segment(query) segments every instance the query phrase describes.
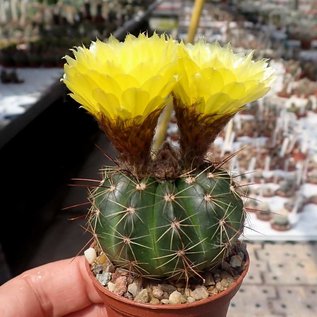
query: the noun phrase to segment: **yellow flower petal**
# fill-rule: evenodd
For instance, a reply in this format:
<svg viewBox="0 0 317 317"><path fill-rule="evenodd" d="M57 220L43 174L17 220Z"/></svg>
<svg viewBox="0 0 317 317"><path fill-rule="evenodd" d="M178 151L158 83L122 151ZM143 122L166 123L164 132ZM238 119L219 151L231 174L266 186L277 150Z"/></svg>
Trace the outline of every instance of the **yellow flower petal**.
<svg viewBox="0 0 317 317"><path fill-rule="evenodd" d="M96 116L98 120L101 114L102 114L109 118L114 119L115 117L115 113L113 109L116 107L119 107L119 101L114 95L110 93L106 93L101 89L98 88L93 90L92 94L95 101L96 106L95 107L97 110L97 114Z"/></svg>
<svg viewBox="0 0 317 317"><path fill-rule="evenodd" d="M149 37L143 33L136 37L128 34L122 43L111 36L106 42L98 41L92 42L89 48L78 47L73 50L74 57L66 56L65 60L63 81L70 90L74 99L84 101L83 107L98 119L103 115L111 117L114 121L118 118L126 120L150 113L165 106L165 100L171 92L176 82L176 61L178 57L178 44L173 40L165 35L154 35Z"/></svg>
<svg viewBox="0 0 317 317"><path fill-rule="evenodd" d="M245 97L246 93L245 87L244 84L238 82L234 82L234 83L227 84L227 85L223 87L222 92L227 94L233 99L242 99Z"/></svg>
<svg viewBox="0 0 317 317"><path fill-rule="evenodd" d="M178 65L179 80L174 89L174 94L177 99L180 100L183 107L191 107L196 104L196 112L206 115L231 115L240 110L245 104L261 97L267 93L272 81L272 71L264 60L258 61L252 61L252 52L246 55L234 53L230 45L222 47L218 44L209 44L203 41L200 41L195 44L182 45L181 58Z"/></svg>
<svg viewBox="0 0 317 317"><path fill-rule="evenodd" d="M149 98L149 94L145 91L138 89L134 88L130 88L123 92L122 97L122 104L123 108L130 112L134 114L135 117L144 115L143 114L145 109L148 104Z"/></svg>

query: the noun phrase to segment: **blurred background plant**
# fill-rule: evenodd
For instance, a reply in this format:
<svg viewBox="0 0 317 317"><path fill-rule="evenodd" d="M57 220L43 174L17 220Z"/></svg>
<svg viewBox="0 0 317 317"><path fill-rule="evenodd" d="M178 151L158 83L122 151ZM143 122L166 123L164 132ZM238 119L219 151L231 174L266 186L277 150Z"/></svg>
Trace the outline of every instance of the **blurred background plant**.
<svg viewBox="0 0 317 317"><path fill-rule="evenodd" d="M0 3L0 64L6 67L58 67L63 65L61 58L68 52L69 48L78 45L88 45L91 40L106 38L126 22L136 16L140 15L154 1L148 0L133 0L129 1L121 0L110 1L93 0L89 1L85 0L37 0L2 0Z"/></svg>

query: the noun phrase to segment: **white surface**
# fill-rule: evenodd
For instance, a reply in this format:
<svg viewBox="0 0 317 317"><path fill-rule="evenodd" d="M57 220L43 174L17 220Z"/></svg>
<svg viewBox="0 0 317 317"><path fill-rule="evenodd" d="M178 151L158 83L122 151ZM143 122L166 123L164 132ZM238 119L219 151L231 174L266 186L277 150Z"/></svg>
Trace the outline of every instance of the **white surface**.
<svg viewBox="0 0 317 317"><path fill-rule="evenodd" d="M248 213L247 218L245 225L246 225L242 239L254 241L317 241L317 214L316 205L309 204L306 205L301 213L299 213L299 221L289 230L283 232L277 231L272 229L269 221L262 221L257 219L255 213Z"/></svg>
<svg viewBox="0 0 317 317"><path fill-rule="evenodd" d="M317 62L317 49L313 50L301 51L299 54L300 58L306 60L311 60Z"/></svg>
<svg viewBox="0 0 317 317"><path fill-rule="evenodd" d="M255 213L251 212L247 212L247 218L245 224L245 229L243 239L254 241L317 241L317 205L313 204L306 204L301 212L295 214L289 213L289 219L292 224L291 229L283 232L277 231L271 228L270 222L257 219ZM278 196L266 197L258 196L255 198L259 201L266 202L270 207L271 212L277 214L283 209L284 203L294 198L295 197L286 198ZM301 195L307 199L317 194L317 185L305 183L301 186L296 195ZM263 186L271 186L272 190L276 189L276 184L266 184ZM262 185L253 185L254 189L258 188ZM252 197L256 197L253 194Z"/></svg>
<svg viewBox="0 0 317 317"><path fill-rule="evenodd" d="M26 109L39 100L44 93L62 76L63 69L59 68L22 68L17 70L17 74L19 78L24 80L24 83L17 84L13 83L5 84L0 83L0 120L18 115L24 113ZM11 71L11 69L6 69L7 71Z"/></svg>

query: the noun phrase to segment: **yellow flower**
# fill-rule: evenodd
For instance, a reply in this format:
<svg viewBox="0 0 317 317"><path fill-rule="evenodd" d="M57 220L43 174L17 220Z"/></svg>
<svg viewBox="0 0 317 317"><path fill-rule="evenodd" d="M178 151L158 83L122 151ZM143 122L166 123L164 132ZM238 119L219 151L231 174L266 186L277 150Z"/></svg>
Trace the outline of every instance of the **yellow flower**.
<svg viewBox="0 0 317 317"><path fill-rule="evenodd" d="M111 36L106 42L98 41L92 42L89 48L78 47L73 50L74 58L66 56L63 81L71 92L71 96L97 120L100 126L119 153L121 162L134 174L140 177L146 173L147 165L150 160L151 145L155 129L160 112L165 106L176 81L176 61L178 57L178 44L171 38L165 35L154 35L149 37L143 33L136 37L128 34L122 43Z"/></svg>
<svg viewBox="0 0 317 317"><path fill-rule="evenodd" d="M92 42L89 48L78 47L73 50L74 58L66 56L66 62L64 66L64 76L62 80L71 92L71 96L98 120L105 117L113 122L117 119L127 120L136 118L142 122L150 113L165 106L166 100L176 82L174 74L175 70L174 64L177 57L177 45L173 40L165 35L160 36L156 34L150 37L141 33L138 37L129 34L122 43L111 36L107 42L98 41Z"/></svg>
<svg viewBox="0 0 317 317"><path fill-rule="evenodd" d="M173 91L174 97L174 106L180 134L180 146L184 164L188 168L202 163L209 146L230 119L248 103L261 97L269 90L272 79L272 71L264 60L256 62L252 60L252 53L245 55L233 53L230 46L221 47L217 44L210 44L200 41L195 44L180 44L178 68L179 79Z"/></svg>
<svg viewBox="0 0 317 317"><path fill-rule="evenodd" d="M188 107L195 105L195 112L207 115L213 115L215 119L223 115L233 114L239 111L244 105L261 97L268 92L272 79L272 71L268 66L266 61L252 61L252 53L245 55L235 53L231 50L230 46L222 47L218 44L211 44L200 41L194 45L190 44L183 45L183 49L180 53L179 66L178 72L180 75L179 81L174 90L175 97L179 99L182 105Z"/></svg>

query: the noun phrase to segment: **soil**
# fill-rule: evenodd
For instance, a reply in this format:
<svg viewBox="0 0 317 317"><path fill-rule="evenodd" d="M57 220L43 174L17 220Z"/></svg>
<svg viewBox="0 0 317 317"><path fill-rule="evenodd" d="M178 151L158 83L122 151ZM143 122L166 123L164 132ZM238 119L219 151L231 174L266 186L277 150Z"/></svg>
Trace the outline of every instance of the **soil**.
<svg viewBox="0 0 317 317"><path fill-rule="evenodd" d="M182 280L176 281L171 281L167 279L161 280L149 280L123 269L114 267L104 254L97 249L91 251L95 254L94 258L87 258L93 273L99 282L110 291L116 294L135 301L141 303L160 304L164 305L190 303L215 295L229 288L234 281L238 278L245 268L247 257L246 245L240 241L232 249L231 253L215 268L211 271L200 273L200 277L191 277L187 282Z"/></svg>

